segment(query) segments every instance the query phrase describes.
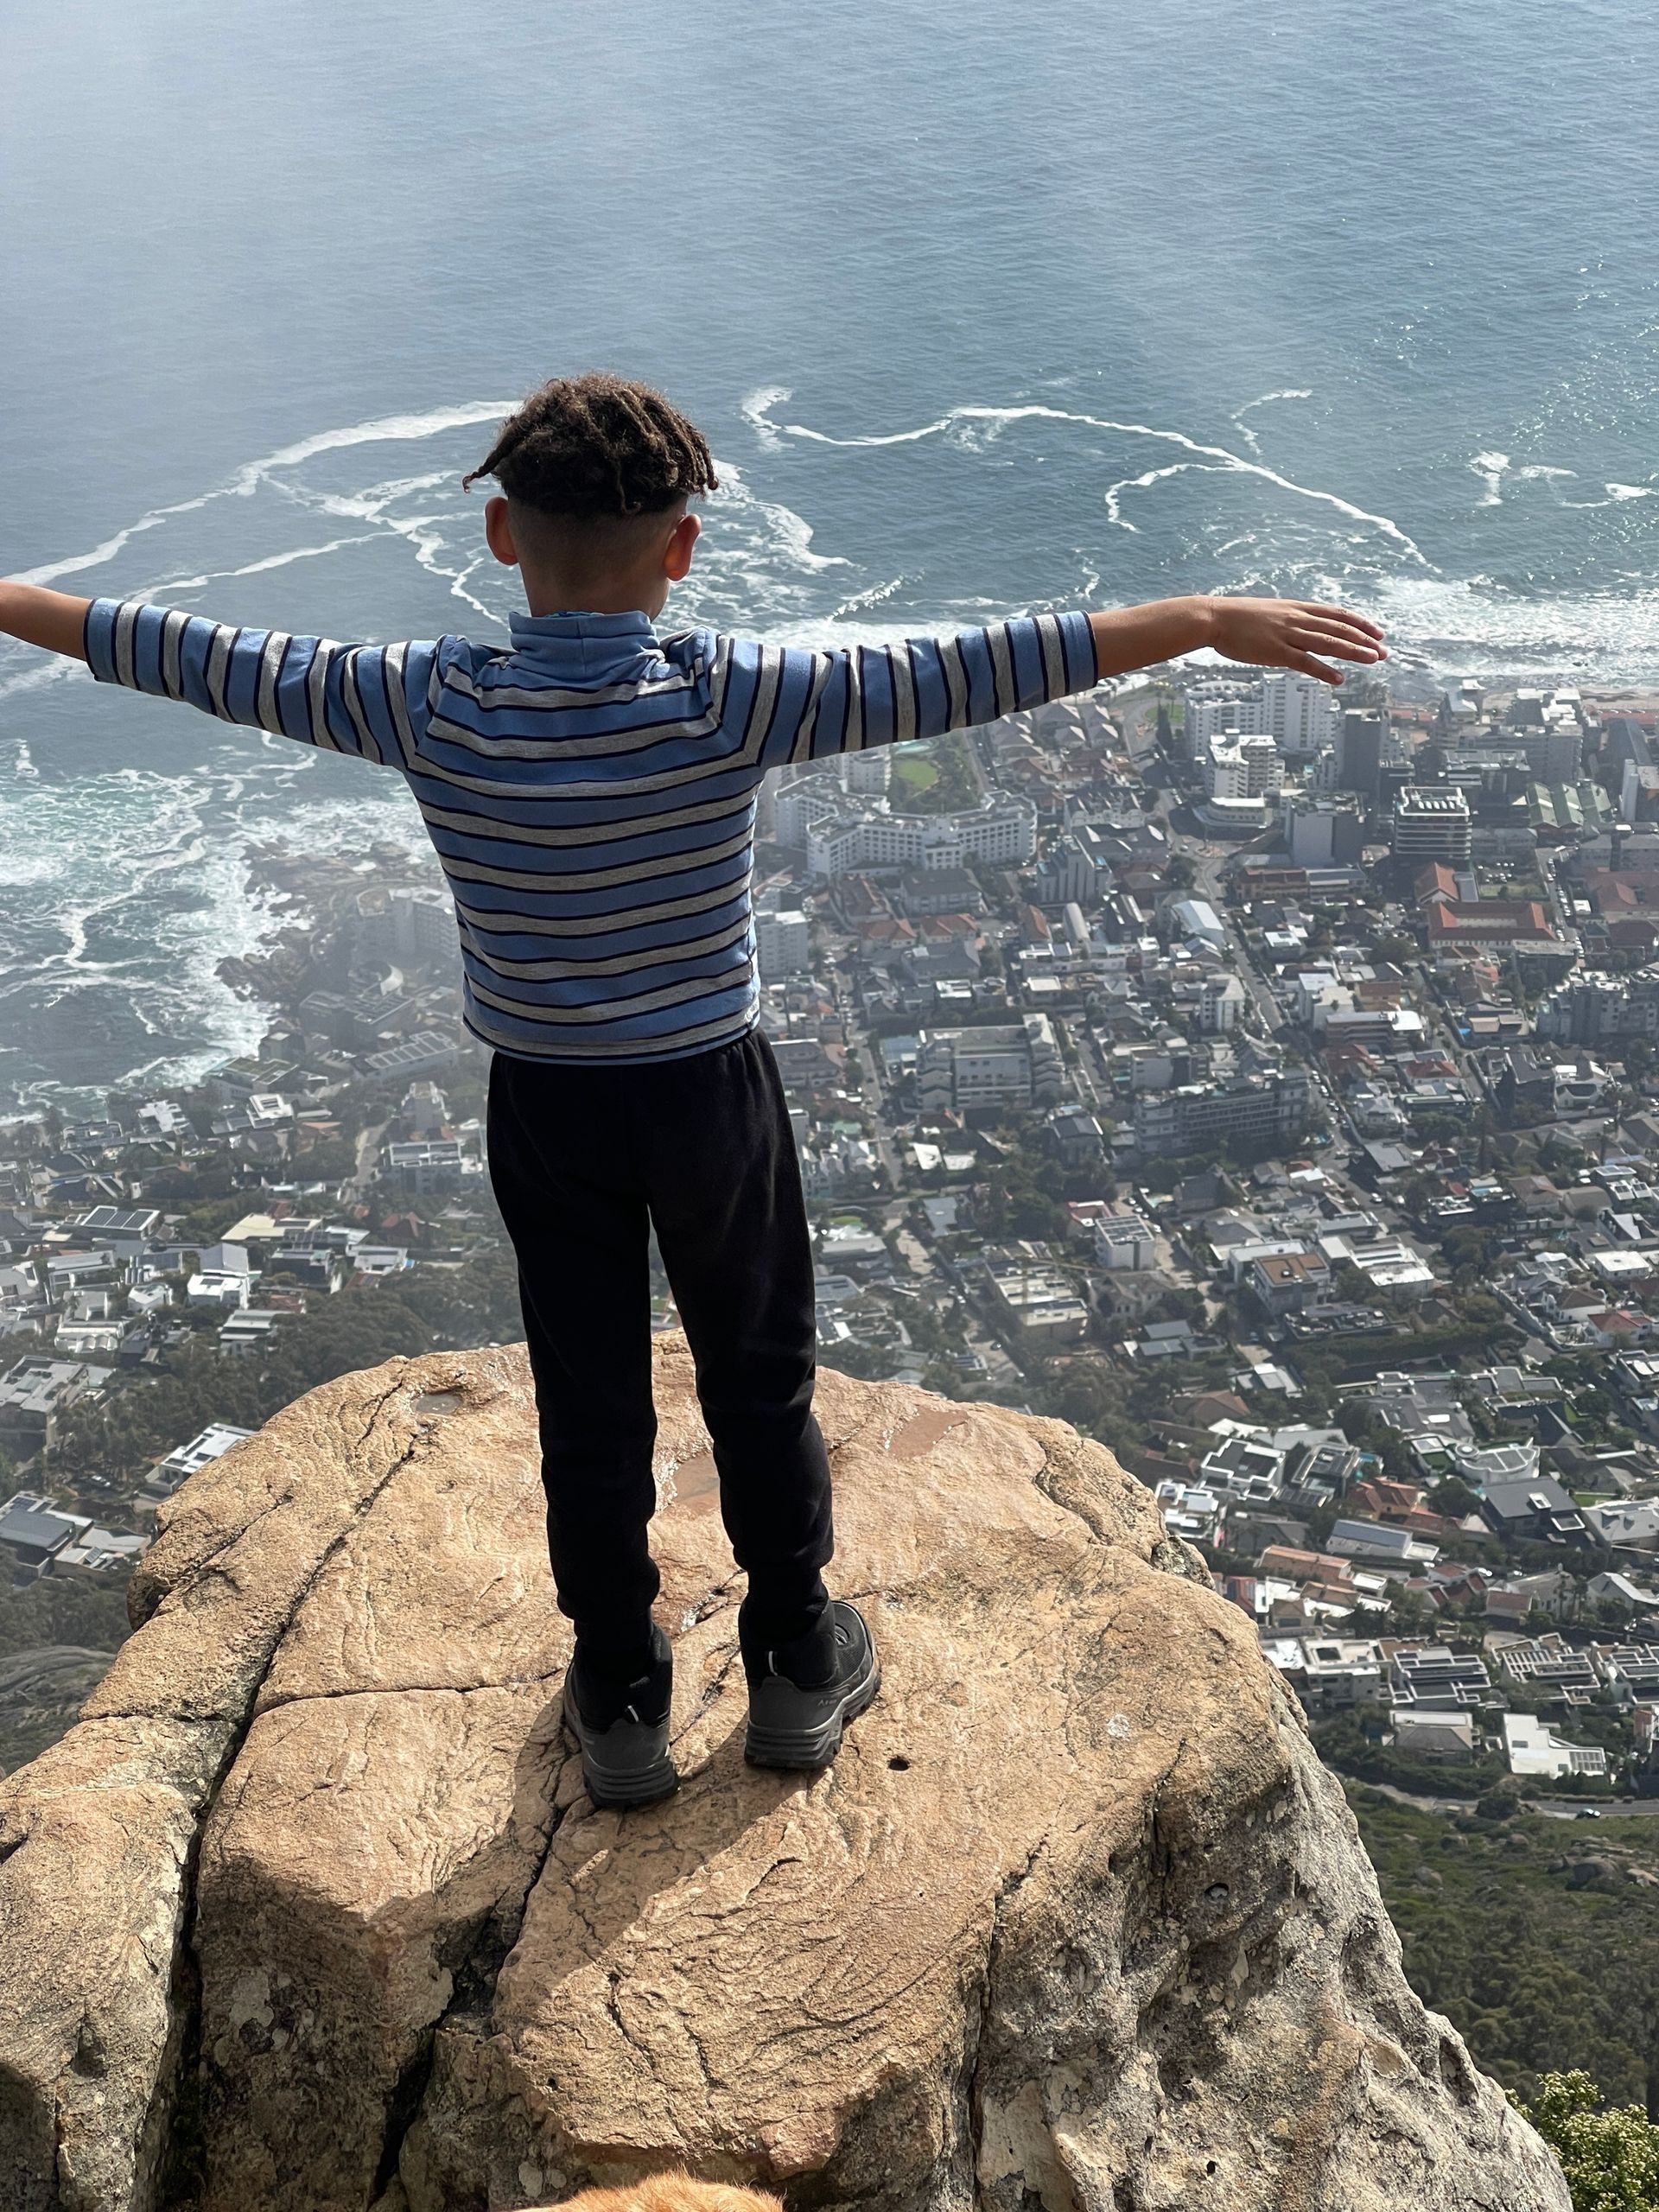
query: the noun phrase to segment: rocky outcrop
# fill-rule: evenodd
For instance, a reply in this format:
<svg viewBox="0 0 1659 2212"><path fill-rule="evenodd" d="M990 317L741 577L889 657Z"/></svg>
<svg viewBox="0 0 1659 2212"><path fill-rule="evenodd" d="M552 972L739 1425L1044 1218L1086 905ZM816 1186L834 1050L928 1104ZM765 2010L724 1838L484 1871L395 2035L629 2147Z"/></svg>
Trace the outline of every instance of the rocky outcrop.
<svg viewBox="0 0 1659 2212"><path fill-rule="evenodd" d="M840 1587L867 1604L885 1656L885 1689L826 1777L791 1777L745 1768L733 1574L683 1345L658 1346L663 1617L676 1636L677 1797L627 1817L594 1811L556 1725L567 1637L548 1582L527 1374L518 1350L399 1363L315 1392L180 1491L134 1590L140 1625L67 1738L0 1786L0 2166L19 2212L149 2212L165 2199L227 2212L500 2212L664 2164L784 2187L792 2202L906 2212L1154 2212L1211 2206L1252 2212L1567 2212L1560 2172L1448 2028L1413 1999L1351 1819L1241 1616L1192 1575L1141 1486L1065 1426L827 1375L820 1405L836 1464Z"/></svg>

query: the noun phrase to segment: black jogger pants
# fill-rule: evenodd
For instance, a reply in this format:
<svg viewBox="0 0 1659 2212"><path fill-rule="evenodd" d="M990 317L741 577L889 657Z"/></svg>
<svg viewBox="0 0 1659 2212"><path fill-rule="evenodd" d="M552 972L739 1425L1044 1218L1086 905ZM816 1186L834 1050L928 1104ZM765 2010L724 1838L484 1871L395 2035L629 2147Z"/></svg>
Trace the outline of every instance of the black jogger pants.
<svg viewBox="0 0 1659 2212"><path fill-rule="evenodd" d="M745 1645L784 1643L813 1626L828 1600L820 1573L834 1550L828 1455L812 1410L816 1343L812 1259L798 1159L776 1061L763 1034L754 1030L711 1052L653 1064L600 1067L493 1057L490 1081L487 1147L493 1185L518 1259L523 1313L537 1399L551 1562L559 1605L594 1661L626 1668L646 1647L659 1579L649 1551L655 1417L651 1392L648 1233L652 1226L695 1360L698 1393L719 1473L721 1510L736 1560L750 1580L742 1620Z"/></svg>

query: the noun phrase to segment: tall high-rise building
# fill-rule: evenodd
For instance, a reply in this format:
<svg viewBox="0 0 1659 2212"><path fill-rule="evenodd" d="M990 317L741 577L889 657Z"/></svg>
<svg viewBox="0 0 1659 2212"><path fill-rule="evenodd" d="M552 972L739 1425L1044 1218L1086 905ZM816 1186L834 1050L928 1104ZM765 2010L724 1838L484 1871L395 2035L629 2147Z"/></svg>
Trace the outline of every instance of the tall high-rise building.
<svg viewBox="0 0 1659 2212"><path fill-rule="evenodd" d="M1338 788L1356 792L1372 801L1377 796L1380 772L1389 738L1387 721L1380 709L1344 710L1336 736Z"/></svg>
<svg viewBox="0 0 1659 2212"><path fill-rule="evenodd" d="M1299 759L1313 756L1331 739L1334 715L1332 688L1322 680L1292 671L1280 671L1265 676L1261 685L1262 719L1260 726L1286 756Z"/></svg>
<svg viewBox="0 0 1659 2212"><path fill-rule="evenodd" d="M758 968L762 981L769 982L808 972L810 965L810 928L806 915L798 909L768 909L755 915Z"/></svg>
<svg viewBox="0 0 1659 2212"><path fill-rule="evenodd" d="M1215 737L1210 741L1205 765L1206 795L1213 799L1257 799L1280 791L1284 781L1284 763L1277 747L1269 735Z"/></svg>
<svg viewBox="0 0 1659 2212"><path fill-rule="evenodd" d="M1467 795L1459 787L1407 785L1393 802L1391 851L1397 861L1420 868L1436 861L1452 867L1466 867L1471 855L1471 820Z"/></svg>
<svg viewBox="0 0 1659 2212"><path fill-rule="evenodd" d="M1363 849L1363 830L1360 811L1352 798L1300 792L1292 794L1286 802L1284 823L1287 849L1293 867L1316 868L1357 865Z"/></svg>

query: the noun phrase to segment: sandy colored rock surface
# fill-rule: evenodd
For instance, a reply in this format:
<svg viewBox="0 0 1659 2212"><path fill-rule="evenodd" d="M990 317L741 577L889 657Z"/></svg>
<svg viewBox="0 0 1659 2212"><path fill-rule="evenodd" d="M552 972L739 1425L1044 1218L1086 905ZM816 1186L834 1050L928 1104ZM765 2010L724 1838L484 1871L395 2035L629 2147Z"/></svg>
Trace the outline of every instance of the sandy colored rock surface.
<svg viewBox="0 0 1659 2212"><path fill-rule="evenodd" d="M885 1688L827 1776L792 1778L745 1768L733 1573L683 1345L657 1346L664 1621L676 1639L677 1797L626 1818L594 1811L556 1727L566 1626L550 1602L528 1381L518 1351L432 1357L331 1384L182 1490L146 1571L147 1620L78 1730L0 1789L0 2141L32 2176L26 2207L146 2212L174 2100L204 2138L203 2212L503 2212L664 2163L782 2186L798 2204L1123 2212L1370 2212L1372 2207L1567 2212L1560 2173L1446 2028L1412 1998L1351 1819L1240 1615L1192 1578L1142 1488L1065 1427L826 1375L819 1409L836 1457L840 1589L866 1604L884 1654ZM107 1904L91 1926L52 1891L84 1853ZM86 2081L95 2080L104 2149L92 2152Z"/></svg>

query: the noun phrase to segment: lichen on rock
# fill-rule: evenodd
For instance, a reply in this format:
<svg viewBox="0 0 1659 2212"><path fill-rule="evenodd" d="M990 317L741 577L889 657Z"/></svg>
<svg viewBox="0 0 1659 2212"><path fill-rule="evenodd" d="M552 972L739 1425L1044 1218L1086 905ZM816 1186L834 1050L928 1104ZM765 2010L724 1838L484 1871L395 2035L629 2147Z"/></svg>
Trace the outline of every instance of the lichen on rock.
<svg viewBox="0 0 1659 2212"><path fill-rule="evenodd" d="M1560 2171L1449 2029L1413 1998L1354 1823L1243 1618L1203 1586L1142 1487L1066 1426L826 1374L819 1407L836 1468L837 1587L865 1605L884 1654L884 1690L822 1777L759 1773L743 1765L738 1599L683 1344L656 1345L663 1618L675 1637L677 1797L625 1817L593 1809L556 1723L569 1633L550 1598L529 1380L519 1349L402 1362L317 1390L181 1490L137 1586L140 1625L70 1736L0 1786L0 2171L19 2177L18 2212L157 2212L165 2190L215 2212L500 2212L666 2164L782 2188L793 2203L904 2212L1395 2211L1567 2212ZM197 2171L165 2154L181 2104L202 2147Z"/></svg>

